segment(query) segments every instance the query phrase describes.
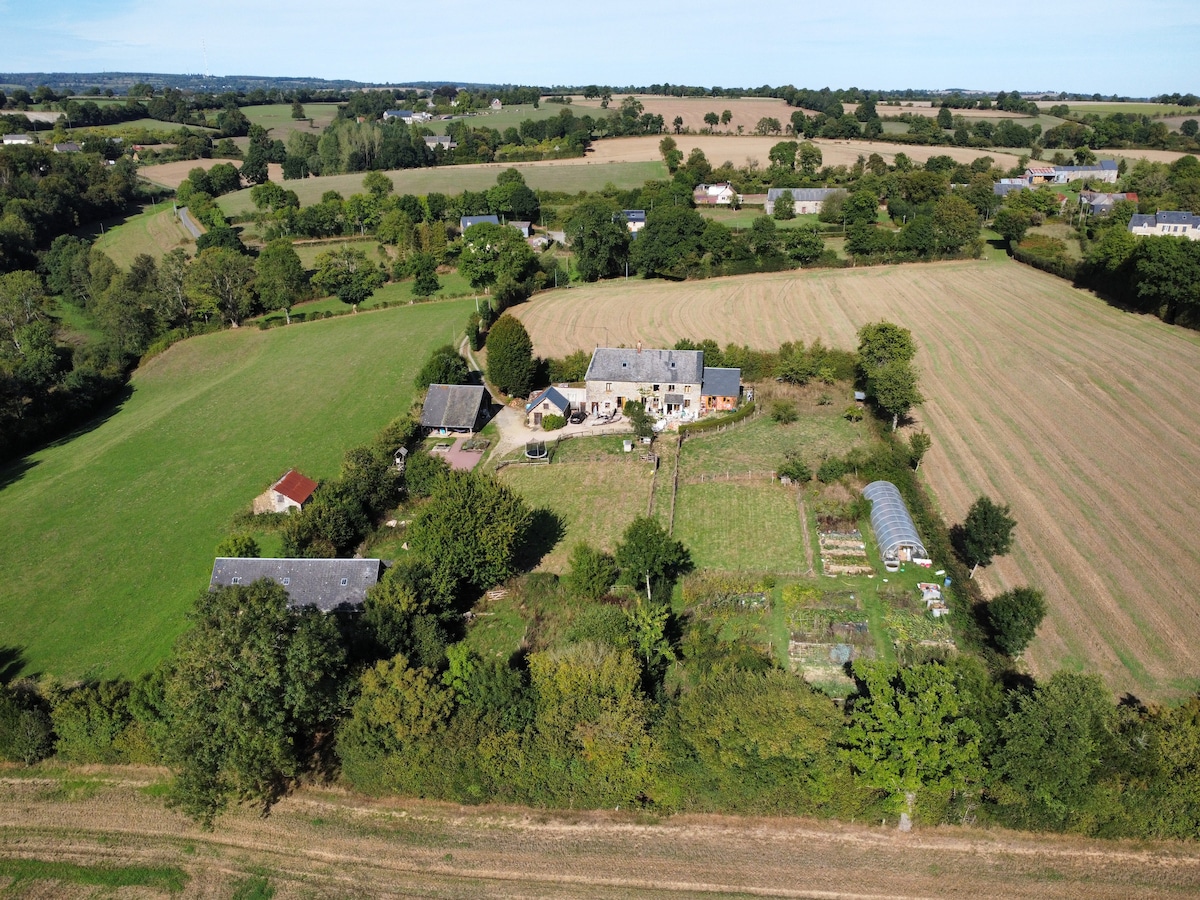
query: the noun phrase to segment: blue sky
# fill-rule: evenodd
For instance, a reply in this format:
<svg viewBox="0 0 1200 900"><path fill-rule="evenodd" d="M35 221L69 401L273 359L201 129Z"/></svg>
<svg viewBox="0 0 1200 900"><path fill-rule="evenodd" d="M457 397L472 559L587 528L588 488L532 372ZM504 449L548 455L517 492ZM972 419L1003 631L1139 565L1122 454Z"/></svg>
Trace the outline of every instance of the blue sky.
<svg viewBox="0 0 1200 900"><path fill-rule="evenodd" d="M760 0L745 7L708 0L626 0L560 5L500 0L447 0L385 4L372 0L190 0L0 0L0 69L7 71L128 71L340 78L382 83L428 80L554 84L627 84L674 83L749 87L790 83L799 87L934 88L957 87L997 90L1059 90L1142 96L1176 91L1200 93L1200 2L1196 0L1060 0L1039 4L948 2Z"/></svg>

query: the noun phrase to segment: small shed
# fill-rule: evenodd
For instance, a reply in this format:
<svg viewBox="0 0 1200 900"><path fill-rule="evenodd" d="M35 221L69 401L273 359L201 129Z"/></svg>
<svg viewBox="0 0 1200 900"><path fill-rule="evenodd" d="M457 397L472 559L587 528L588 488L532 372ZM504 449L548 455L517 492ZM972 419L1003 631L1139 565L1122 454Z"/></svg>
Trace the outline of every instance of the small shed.
<svg viewBox="0 0 1200 900"><path fill-rule="evenodd" d="M277 513L287 512L291 509L302 509L311 497L318 486L317 482L292 469L287 472L254 501L254 510L256 514L272 512Z"/></svg>
<svg viewBox="0 0 1200 900"><path fill-rule="evenodd" d="M703 411L718 410L731 410L737 407L741 394L740 368L714 367L704 367L703 372L701 395L702 407Z"/></svg>
<svg viewBox="0 0 1200 900"><path fill-rule="evenodd" d="M914 522L903 498L894 484L886 481L876 481L867 485L861 493L871 501L871 523L881 555L887 560L912 561L928 561L928 553L918 533Z"/></svg>

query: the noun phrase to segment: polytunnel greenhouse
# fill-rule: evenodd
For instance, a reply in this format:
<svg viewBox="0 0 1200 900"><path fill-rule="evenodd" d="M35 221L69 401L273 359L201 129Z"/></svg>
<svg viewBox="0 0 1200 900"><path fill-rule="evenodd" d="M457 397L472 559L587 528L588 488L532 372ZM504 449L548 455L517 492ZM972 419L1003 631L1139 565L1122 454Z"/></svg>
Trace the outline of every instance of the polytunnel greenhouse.
<svg viewBox="0 0 1200 900"><path fill-rule="evenodd" d="M928 558L928 553L918 533L914 522L900 493L893 483L885 481L875 481L863 488L863 496L872 501L871 522L880 552L885 559L890 557L904 561Z"/></svg>

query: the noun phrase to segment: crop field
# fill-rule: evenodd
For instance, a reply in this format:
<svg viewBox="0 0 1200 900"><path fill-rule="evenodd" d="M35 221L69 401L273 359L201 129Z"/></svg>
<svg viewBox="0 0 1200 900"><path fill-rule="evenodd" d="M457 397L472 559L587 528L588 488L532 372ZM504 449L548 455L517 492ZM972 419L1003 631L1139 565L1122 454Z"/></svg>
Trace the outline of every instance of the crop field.
<svg viewBox="0 0 1200 900"><path fill-rule="evenodd" d="M652 95L635 95L644 107L644 113L662 115L667 128L673 131L672 123L677 116L683 119L682 127L698 132L709 127L704 121L705 114L711 112L719 115L726 109L733 114L729 125L718 125L715 131L735 133L740 125L746 133L752 132L760 119L764 117L776 118L785 126L796 107L790 107L783 99L765 98L739 98L707 97L687 98ZM607 110L600 109L600 99L585 100L580 95L574 98L572 107L576 115L589 114L602 117L614 110L619 110L625 94L615 93Z"/></svg>
<svg viewBox="0 0 1200 900"><path fill-rule="evenodd" d="M188 176L191 171L198 167L207 171L217 164L224 163L232 164L236 168L240 168L242 161L234 159L211 158L207 159L186 160L142 166L138 170L139 176L151 182L176 190ZM270 178L277 183L282 182L282 167L278 164L272 163L268 165ZM243 192L246 199L247 208L252 209L249 199L249 188Z"/></svg>
<svg viewBox="0 0 1200 900"><path fill-rule="evenodd" d="M181 342L134 373L132 396L107 419L0 472L0 628L0 643L21 653L27 674L43 672L65 677L136 675L158 663L185 624L184 613L208 582L214 549L234 515L291 466L316 479L335 476L344 451L374 435L384 424L407 411L414 396L412 380L431 347L455 340L473 303L465 300L420 305L264 331L245 327Z"/></svg>
<svg viewBox="0 0 1200 900"><path fill-rule="evenodd" d="M66 793L54 774L36 770L0 782L0 858L6 872L40 870L48 877L5 885L6 893L32 897L95 896L98 889L69 882L66 873L101 869L140 875L123 883L146 885L100 896L165 897L183 879L186 896L306 898L349 897L594 898L620 900L660 897L924 897L1001 896L1018 900L1119 899L1193 896L1200 888L1200 857L1194 844L1108 841L957 827L923 828L904 835L894 828L803 819L681 815L657 819L636 812L528 810L516 807L470 806L395 798L373 801L333 789L304 788L279 802L268 817L249 805L230 809L214 831L204 831L162 805L156 771L127 768L95 771L78 790Z"/></svg>
<svg viewBox="0 0 1200 900"><path fill-rule="evenodd" d="M532 163L490 163L385 171L385 175L392 180L396 193L421 195L433 192L456 194L466 190L484 190L495 185L497 176L507 168L517 168L531 188L575 193L602 189L608 182L625 189L642 186L647 180L666 177L666 168L658 155L644 160L602 162L584 158ZM362 183L365 172L282 182L287 189L295 191L303 205L317 203L325 191L334 190L345 196L363 192ZM227 216L253 210L248 189L221 196L217 202ZM186 169L179 181L187 175Z"/></svg>
<svg viewBox="0 0 1200 900"><path fill-rule="evenodd" d="M192 253L195 242L176 217L170 202L153 206L145 211L129 218L117 226L109 228L96 239L94 246L105 253L120 267L127 270L136 256L143 253L158 258L178 247L182 247Z"/></svg>
<svg viewBox="0 0 1200 900"><path fill-rule="evenodd" d="M1200 335L1116 310L1057 279L1010 261L950 263L764 275L675 284L648 281L591 286L543 295L515 311L529 328L537 354L562 356L576 349L641 342L651 346L711 336L770 349L782 341L820 338L831 346L853 347L860 325L886 318L911 328L920 348L917 360L927 401L915 417L934 439L921 471L949 522L959 521L979 493L1009 504L1018 523L1013 553L976 575L989 595L1025 584L1045 590L1050 612L1025 659L1039 675L1061 668L1099 672L1113 689L1155 699L1193 691L1200 682L1200 558L1190 537L1200 531L1194 487L1200 474Z"/></svg>

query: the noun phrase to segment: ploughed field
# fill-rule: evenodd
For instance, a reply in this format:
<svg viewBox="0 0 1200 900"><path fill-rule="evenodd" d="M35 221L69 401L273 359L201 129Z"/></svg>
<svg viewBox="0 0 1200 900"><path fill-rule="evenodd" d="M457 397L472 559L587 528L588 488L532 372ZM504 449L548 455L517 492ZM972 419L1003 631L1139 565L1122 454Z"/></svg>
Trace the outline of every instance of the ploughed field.
<svg viewBox="0 0 1200 900"><path fill-rule="evenodd" d="M980 493L1010 504L1018 524L1013 552L977 574L987 595L1025 584L1045 590L1050 612L1026 658L1035 672L1044 676L1059 668L1100 672L1113 689L1156 699L1194 690L1200 673L1200 553L1195 552L1200 513L1196 487L1200 474L1200 335L1114 309L1062 281L1011 261L950 263L783 273L693 282L623 281L547 294L515 310L530 331L538 355L557 356L603 344L669 346L682 336L774 348L786 340L821 339L830 345L853 348L860 325L886 318L914 331L925 402L914 418L934 439L921 470L949 523L960 521Z"/></svg>

